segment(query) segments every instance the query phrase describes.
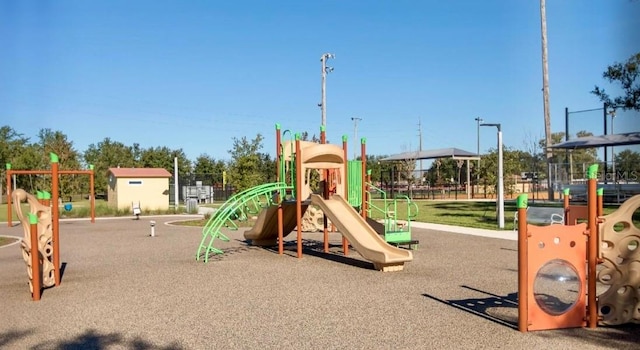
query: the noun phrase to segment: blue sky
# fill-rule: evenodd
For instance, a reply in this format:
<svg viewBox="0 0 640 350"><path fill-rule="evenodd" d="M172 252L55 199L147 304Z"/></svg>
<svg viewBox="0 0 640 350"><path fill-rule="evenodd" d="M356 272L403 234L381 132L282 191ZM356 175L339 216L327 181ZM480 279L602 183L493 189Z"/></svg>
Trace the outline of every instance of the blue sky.
<svg viewBox="0 0 640 350"><path fill-rule="evenodd" d="M264 151L274 154L274 123L282 123L282 128L318 134L320 123L321 54L329 51L337 56L328 62L335 70L327 76L327 132L329 141L338 143L344 133L353 139L354 125L351 117L363 118L358 127L358 137L367 137L368 154L391 154L419 148L418 121L422 123L423 149L454 147L476 151L476 117L503 125L505 146L524 149L527 141L544 136L539 0L449 1L257 1L49 1L7 0L0 2L0 124L9 125L34 141L40 127L63 131L80 151L108 137L129 145L181 147L192 161L203 152L217 159L228 159L233 137L264 135ZM625 60L640 49L640 1L618 0L548 0L547 5L551 115L553 131L564 131L564 107L576 110L601 107L597 97L589 93L596 84L614 91L600 76L608 64ZM571 116L571 131L588 130L600 135L603 131L602 113L594 112ZM638 130L638 113L619 113L614 125L617 132ZM495 129L481 128L481 152L495 146Z"/></svg>

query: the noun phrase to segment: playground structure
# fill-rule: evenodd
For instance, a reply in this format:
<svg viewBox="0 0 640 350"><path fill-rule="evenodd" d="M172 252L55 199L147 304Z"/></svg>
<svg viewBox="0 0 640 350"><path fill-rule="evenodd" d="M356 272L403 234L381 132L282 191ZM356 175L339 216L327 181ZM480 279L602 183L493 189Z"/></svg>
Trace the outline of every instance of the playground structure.
<svg viewBox="0 0 640 350"><path fill-rule="evenodd" d="M223 250L213 247L214 239L229 240L221 231L222 227L237 229L234 219L242 219L254 214L258 216L253 228L245 232L244 236L254 246L271 246L278 245L278 253L282 256L284 249L284 238L296 228L297 232L297 257L302 258L302 243L303 217L312 205L322 208L323 215L323 228L324 252L329 253L328 232L328 219L337 228L343 237L343 253L348 256L350 243L362 257L374 263L375 270L392 271L402 270L404 263L412 260L412 252L391 245L367 222L368 212L366 176L366 142L364 138L360 141L362 157L357 166L347 160L347 136L342 137L343 147L324 143L326 138L325 130L321 127L321 143L302 141L297 133L293 140L282 141L280 125L276 124L277 162L276 183L260 185L237 194L223 204L205 226L203 230L203 237L196 254L196 260L202 259L207 262L210 254L222 254ZM311 185L313 172L318 172L320 176L319 186L321 194L312 194ZM360 179L359 184L355 181L348 181L353 177ZM360 171L356 175L354 169ZM359 213L354 207L360 208Z"/></svg>
<svg viewBox="0 0 640 350"><path fill-rule="evenodd" d="M54 153L50 153L51 170L11 170L11 164L6 164L7 176L7 215L8 227L12 227L12 202L15 207L16 213L23 227L24 235L21 245L23 256L27 265L33 301L39 300L42 287L60 286L61 280L59 249L59 175L84 174L90 176L90 188L91 222L95 223L94 173L92 164L88 170L60 170L58 156ZM51 195L47 192L39 192L37 197L27 193L21 189L11 190L11 178L13 174L51 175ZM26 200L30 207L28 215L23 215L20 203ZM34 254L33 247L37 247L39 254Z"/></svg>
<svg viewBox="0 0 640 350"><path fill-rule="evenodd" d="M53 260L53 255L54 249L52 243L52 220L51 207L46 199L39 199L21 189L16 189L12 194L15 207L16 213L23 227L24 234L21 243L22 256L26 263L30 289L34 301L40 300L41 292L41 287L50 287L56 284L55 271L55 266ZM29 213L24 216L20 203L25 200L29 203L30 209Z"/></svg>
<svg viewBox="0 0 640 350"><path fill-rule="evenodd" d="M633 215L640 207L640 195L636 195L622 204L617 211L602 217L602 191L597 189L597 164L589 167L587 203L586 208L582 206L567 206L569 192L565 192L565 225L536 226L527 224L527 195L518 196L518 297L518 329L522 332L587 326L595 329L599 323L605 325L617 325L627 323L640 323L640 229L632 223ZM609 289L597 296L597 281ZM584 217L588 220L585 224L577 222Z"/></svg>

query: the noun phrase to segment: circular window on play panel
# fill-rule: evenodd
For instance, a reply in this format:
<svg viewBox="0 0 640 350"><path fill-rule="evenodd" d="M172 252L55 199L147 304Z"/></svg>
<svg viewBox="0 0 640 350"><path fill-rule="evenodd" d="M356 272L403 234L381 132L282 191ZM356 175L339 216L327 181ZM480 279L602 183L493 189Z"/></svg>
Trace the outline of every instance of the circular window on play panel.
<svg viewBox="0 0 640 350"><path fill-rule="evenodd" d="M533 291L536 302L541 309L552 315L560 315L565 313L575 305L579 298L582 284L580 280L577 272L573 265L564 260L559 259L555 259L548 262L539 269L534 281Z"/></svg>

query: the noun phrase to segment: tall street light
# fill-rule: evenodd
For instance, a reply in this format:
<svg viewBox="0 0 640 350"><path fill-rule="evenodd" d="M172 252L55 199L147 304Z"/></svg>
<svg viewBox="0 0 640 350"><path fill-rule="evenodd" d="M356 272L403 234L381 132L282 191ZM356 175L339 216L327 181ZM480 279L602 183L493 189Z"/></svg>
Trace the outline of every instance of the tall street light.
<svg viewBox="0 0 640 350"><path fill-rule="evenodd" d="M480 124L484 122L483 118L477 117L474 119L477 123L477 147L478 163L477 176L477 180L479 180L480 162L479 151L480 153Z"/></svg>
<svg viewBox="0 0 640 350"><path fill-rule="evenodd" d="M613 181L615 185L617 182L617 176L615 166L615 153L614 148L615 147L611 146L611 157L612 163ZM612 109L608 112L611 117L611 133L613 136L614 132L614 119L616 116L616 109ZM606 179L606 174L605 177Z"/></svg>
<svg viewBox="0 0 640 350"><path fill-rule="evenodd" d="M321 103L318 104L321 109L321 126L326 128L326 75L333 71L333 67L330 67L326 65L328 59L335 58L335 55L330 53L326 53L321 56L321 77L322 75L321 84Z"/></svg>
<svg viewBox="0 0 640 350"><path fill-rule="evenodd" d="M498 221L498 227L503 230L504 227L504 195L503 172L503 157L502 136L501 123L481 123L480 126L498 127L497 128L498 166L498 187L497 191Z"/></svg>

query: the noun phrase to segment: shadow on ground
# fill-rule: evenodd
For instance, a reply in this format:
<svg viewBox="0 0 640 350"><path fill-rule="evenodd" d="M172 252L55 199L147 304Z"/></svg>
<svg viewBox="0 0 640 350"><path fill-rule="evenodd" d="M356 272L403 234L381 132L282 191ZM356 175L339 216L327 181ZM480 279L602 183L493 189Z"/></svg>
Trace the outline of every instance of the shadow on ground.
<svg viewBox="0 0 640 350"><path fill-rule="evenodd" d="M303 255L308 255L351 266L367 269L374 269L373 263L356 258L352 258L343 254L342 249L342 245L333 244L329 244L329 253L324 253L324 243L321 241L310 239L302 239L302 251ZM297 243L294 241L288 241L284 246L284 251L296 253L297 251ZM264 249L278 254L278 250L277 246L275 247L264 247ZM351 250L350 254L354 254L359 257L358 253L352 250Z"/></svg>
<svg viewBox="0 0 640 350"><path fill-rule="evenodd" d="M510 293L506 296L497 295L468 286L463 285L459 287L488 295L486 298L458 299L444 300L428 294L421 294L425 297L442 303L512 329L518 331L518 314L512 309L517 309L518 305L517 293ZM627 349L637 349L640 342L640 324L627 324L614 327L600 326L595 329L581 328L563 329L531 332L537 336L551 338L562 337L573 337L604 348Z"/></svg>
<svg viewBox="0 0 640 350"><path fill-rule="evenodd" d="M52 342L50 341L42 342L30 348L33 349L59 349L70 350L93 349L97 350L111 348L115 347L120 348L141 350L152 349L175 350L184 349L184 347L174 343L163 346L155 344L139 337L127 339L118 333L101 333L90 329L72 339L63 339ZM14 347L18 344L13 344L28 336L32 335L33 331L28 330L22 331L14 330L10 330L0 334L0 348L9 348Z"/></svg>
<svg viewBox="0 0 640 350"><path fill-rule="evenodd" d="M510 293L506 296L497 295L471 287L463 285L459 287L488 295L488 297L484 298L458 299L445 300L429 294L421 294L425 297L453 307L501 325L517 330L517 312L515 320L512 315L512 310L503 310L506 309L517 309L517 293Z"/></svg>

